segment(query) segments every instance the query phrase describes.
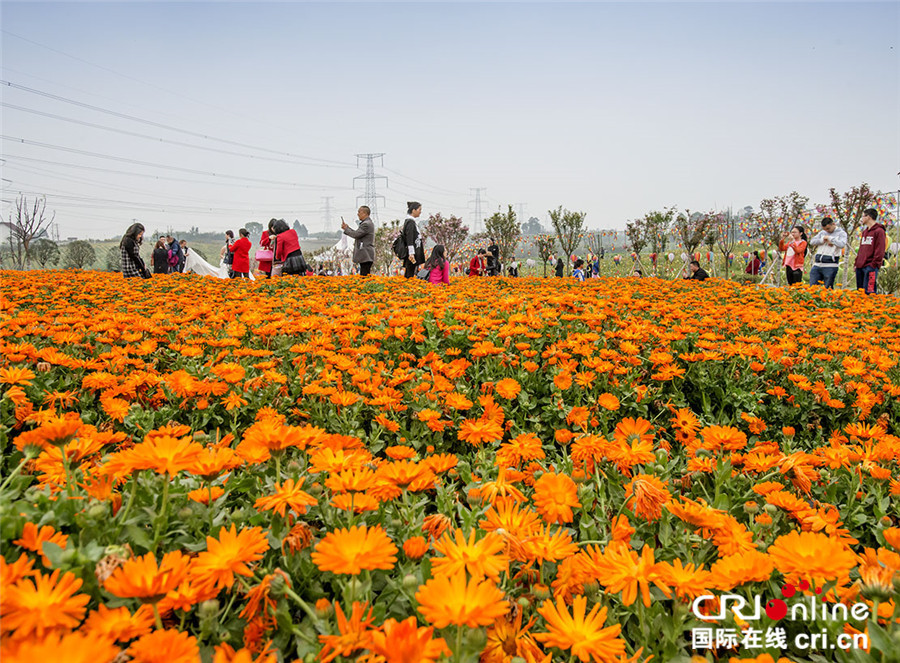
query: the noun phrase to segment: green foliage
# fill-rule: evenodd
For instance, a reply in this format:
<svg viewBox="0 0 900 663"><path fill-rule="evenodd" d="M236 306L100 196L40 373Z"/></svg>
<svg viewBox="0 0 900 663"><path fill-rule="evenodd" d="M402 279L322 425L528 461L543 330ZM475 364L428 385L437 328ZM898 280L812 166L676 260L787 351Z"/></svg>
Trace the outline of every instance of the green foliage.
<svg viewBox="0 0 900 663"><path fill-rule="evenodd" d="M496 212L490 217L485 220L486 234L495 240L500 250L500 262L505 264L512 260L522 235L520 227L516 220L516 214L510 204L506 213Z"/></svg>
<svg viewBox="0 0 900 663"><path fill-rule="evenodd" d="M435 245L439 244L444 246L446 259L452 262L470 233L468 227L463 224L462 219L453 215L445 217L438 213L429 216L427 223L422 229L423 241L428 241Z"/></svg>
<svg viewBox="0 0 900 663"><path fill-rule="evenodd" d="M64 256L64 266L67 268L83 269L92 266L96 259L96 254L92 245L87 240L77 240L66 245Z"/></svg>
<svg viewBox="0 0 900 663"><path fill-rule="evenodd" d="M547 264L551 256L555 253L556 237L552 235L540 235L535 238L535 245L542 263L543 269L543 276L546 277Z"/></svg>
<svg viewBox="0 0 900 663"><path fill-rule="evenodd" d="M562 251L567 257L572 255L581 241L582 235L585 225L586 212L573 212L560 206L555 210L550 210L548 213ZM571 267L567 258L567 273L571 274Z"/></svg>
<svg viewBox="0 0 900 663"><path fill-rule="evenodd" d="M380 224L376 229L374 242L375 248L375 257L373 265L373 273L384 273L389 269L391 264L396 258L392 251L392 243L400 233L401 223L400 219L395 219L388 222Z"/></svg>
<svg viewBox="0 0 900 663"><path fill-rule="evenodd" d="M897 264L897 259L895 258L892 265L881 269L878 276L878 287L880 291L886 294L893 294L900 293L900 264Z"/></svg>
<svg viewBox="0 0 900 663"><path fill-rule="evenodd" d="M39 265L44 268L58 264L61 255L57 243L49 239L41 238L33 242L29 249L29 255Z"/></svg>
<svg viewBox="0 0 900 663"><path fill-rule="evenodd" d="M117 246L112 246L107 249L105 256L105 265L106 271L113 272L121 272L121 250Z"/></svg>

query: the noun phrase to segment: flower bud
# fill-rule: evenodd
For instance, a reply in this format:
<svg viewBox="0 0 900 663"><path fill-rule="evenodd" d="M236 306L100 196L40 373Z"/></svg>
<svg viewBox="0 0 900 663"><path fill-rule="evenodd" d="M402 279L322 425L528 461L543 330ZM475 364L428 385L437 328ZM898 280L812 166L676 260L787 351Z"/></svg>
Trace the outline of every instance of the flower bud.
<svg viewBox="0 0 900 663"><path fill-rule="evenodd" d="M202 602L199 607L198 613L201 620L213 620L217 618L220 607L219 601L216 599L211 599Z"/></svg>
<svg viewBox="0 0 900 663"><path fill-rule="evenodd" d="M414 574L408 574L403 577L402 583L404 588L408 590L412 590L419 587L419 580Z"/></svg>
<svg viewBox="0 0 900 663"><path fill-rule="evenodd" d="M284 597L286 593L287 582L284 576L280 573L275 573L269 585L269 596L276 600Z"/></svg>
<svg viewBox="0 0 900 663"><path fill-rule="evenodd" d="M178 511L178 518L183 521L190 519L193 515L193 509L189 506L185 506Z"/></svg>
<svg viewBox="0 0 900 663"><path fill-rule="evenodd" d="M327 598L321 598L315 602L315 610L318 617L324 619L329 619L334 612L333 604Z"/></svg>
<svg viewBox="0 0 900 663"><path fill-rule="evenodd" d="M777 515L778 511L778 507L772 504L766 504L764 508L767 513L771 516Z"/></svg>
<svg viewBox="0 0 900 663"><path fill-rule="evenodd" d="M527 597L523 597L518 598L517 603L521 608L526 609L531 606L531 602Z"/></svg>
<svg viewBox="0 0 900 663"><path fill-rule="evenodd" d="M103 503L95 503L88 508L86 512L87 517L92 520L98 520L104 518L108 512L107 505Z"/></svg>
<svg viewBox="0 0 900 663"><path fill-rule="evenodd" d="M749 501L744 503L744 509L745 513L752 515L759 513L759 505L754 501Z"/></svg>
<svg viewBox="0 0 900 663"><path fill-rule="evenodd" d="M540 584L535 584L533 589L535 597L542 600L549 598L550 594L550 590L546 585Z"/></svg>

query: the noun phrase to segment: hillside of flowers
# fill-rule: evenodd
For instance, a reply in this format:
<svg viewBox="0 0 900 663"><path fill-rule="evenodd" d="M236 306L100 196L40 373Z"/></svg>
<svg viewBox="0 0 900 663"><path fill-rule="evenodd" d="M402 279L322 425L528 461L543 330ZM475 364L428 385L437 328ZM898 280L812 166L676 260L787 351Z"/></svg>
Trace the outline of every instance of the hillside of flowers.
<svg viewBox="0 0 900 663"><path fill-rule="evenodd" d="M248 282L175 275L142 281L98 272L4 272L0 281L0 546L0 656L5 663L59 660L69 663L307 661L545 663L555 661L900 661L900 299L815 288L767 289L714 280L703 283L649 279L460 279L443 289L415 280L317 277ZM766 614L752 622L731 608L716 622L717 596L763 597ZM821 607L805 620L780 619L767 608L788 598ZM799 648L794 636L801 631L822 635L821 647ZM730 635L699 645L695 632L714 626ZM836 604L861 605L861 619L823 610ZM831 646L841 634L863 636L853 650Z"/></svg>

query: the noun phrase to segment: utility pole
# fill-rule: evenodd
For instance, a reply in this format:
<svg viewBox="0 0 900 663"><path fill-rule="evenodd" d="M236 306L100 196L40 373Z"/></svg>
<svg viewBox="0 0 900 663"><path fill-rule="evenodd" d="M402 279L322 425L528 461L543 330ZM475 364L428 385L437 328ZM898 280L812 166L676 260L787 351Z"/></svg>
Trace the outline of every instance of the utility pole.
<svg viewBox="0 0 900 663"><path fill-rule="evenodd" d="M481 188L471 188L469 189L475 193L475 199L470 201L469 204L474 204L474 220L472 225L473 229L473 234L477 234L480 230L483 224L482 211L482 203L487 202L481 197L482 193L486 191L486 188Z"/></svg>
<svg viewBox="0 0 900 663"><path fill-rule="evenodd" d="M385 188L388 184L387 177L375 174L374 167L374 163L375 159L380 159L383 167L383 159L384 153L367 153L365 154L356 154L357 162L357 167L359 167L360 159L365 159L366 163L365 168L365 174L354 177L354 189L356 186L356 180L365 180L365 193L357 197L357 204L361 199L363 204L369 207L371 212L371 216L377 221L377 201L379 198L384 201L384 197L376 194L375 181L379 179L385 179Z"/></svg>
<svg viewBox="0 0 900 663"><path fill-rule="evenodd" d="M331 202L333 199L333 197L322 197L324 202L323 207L319 210L323 212L326 233L332 229L332 209Z"/></svg>

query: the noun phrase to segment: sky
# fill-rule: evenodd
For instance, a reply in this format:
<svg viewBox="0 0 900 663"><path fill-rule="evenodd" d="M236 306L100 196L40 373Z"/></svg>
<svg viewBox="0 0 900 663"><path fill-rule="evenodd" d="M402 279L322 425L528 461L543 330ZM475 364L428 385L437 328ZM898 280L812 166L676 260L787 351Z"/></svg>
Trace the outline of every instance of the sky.
<svg viewBox="0 0 900 663"><path fill-rule="evenodd" d="M584 212L591 229L622 229L627 221L664 207L705 211L742 207L797 190L813 203L827 203L829 187L845 190L864 181L877 190L900 190L900 2L712 3L345 3L5 2L1 3L3 217L8 217L18 196L45 196L61 237L102 238L120 236L134 219L153 229L221 231L272 218L298 219L311 230L340 230L340 217L352 220L365 192L365 161L355 155L384 153L375 165L378 223L405 216L406 200L422 201L424 214L456 214L478 229L474 200L480 194L482 218L511 204L523 220L561 206Z"/></svg>

